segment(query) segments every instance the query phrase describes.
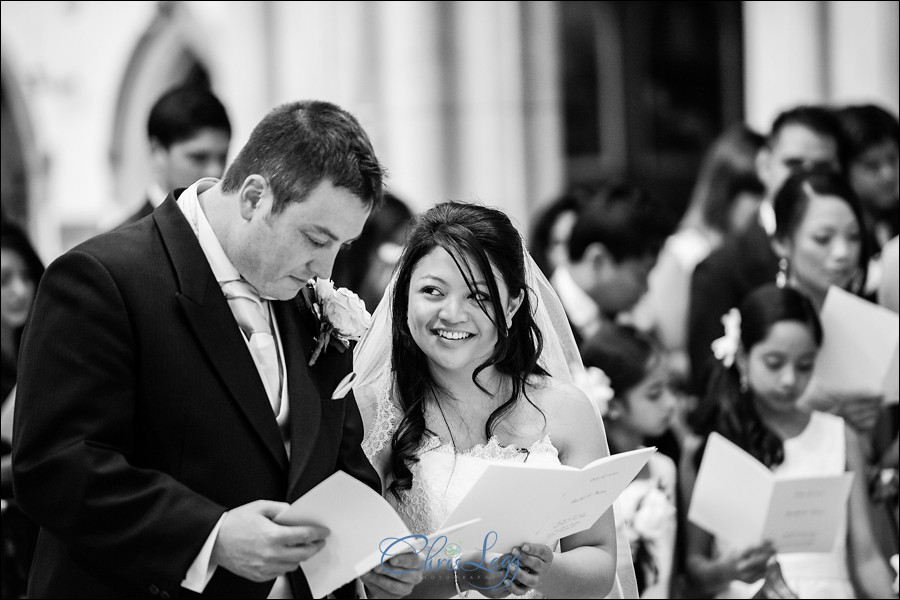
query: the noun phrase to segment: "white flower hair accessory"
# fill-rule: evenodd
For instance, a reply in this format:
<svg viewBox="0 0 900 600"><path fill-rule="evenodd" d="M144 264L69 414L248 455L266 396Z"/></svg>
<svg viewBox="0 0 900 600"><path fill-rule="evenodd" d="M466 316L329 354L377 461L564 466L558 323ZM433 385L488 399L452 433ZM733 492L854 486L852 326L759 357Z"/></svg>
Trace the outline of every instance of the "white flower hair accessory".
<svg viewBox="0 0 900 600"><path fill-rule="evenodd" d="M302 297L319 322L319 330L316 340L316 345L309 362L310 366L314 365L319 356L326 350L329 343L341 352L349 348L350 342L359 340L371 323L372 317L366 309L364 301L355 293L345 288L335 288L331 280L316 278L309 280L301 291Z"/></svg>
<svg viewBox="0 0 900 600"><path fill-rule="evenodd" d="M734 363L737 352L740 346L741 328L741 315L737 308L731 308L729 312L721 317L721 321L724 327L724 335L712 342L711 347L716 358L722 362L725 367L731 367Z"/></svg>
<svg viewBox="0 0 900 600"><path fill-rule="evenodd" d="M591 366L585 368L583 372L576 372L574 379L574 384L584 392L596 407L598 407L602 416L607 416L609 403L614 397L614 392L609 378L602 369Z"/></svg>

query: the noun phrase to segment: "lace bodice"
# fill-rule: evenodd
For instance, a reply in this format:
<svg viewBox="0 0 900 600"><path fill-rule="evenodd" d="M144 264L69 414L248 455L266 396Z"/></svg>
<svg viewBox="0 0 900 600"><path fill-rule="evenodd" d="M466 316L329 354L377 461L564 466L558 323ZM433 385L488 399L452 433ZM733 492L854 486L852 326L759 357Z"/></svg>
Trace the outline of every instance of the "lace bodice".
<svg viewBox="0 0 900 600"><path fill-rule="evenodd" d="M502 446L494 436L487 444L480 444L463 453L457 453L451 444L443 442L435 436L427 435L417 455L420 461L412 465L412 487L401 494L399 503L391 493L387 495L388 501L393 505L412 533L426 535L439 528L452 511L460 502L489 464L496 462L525 462L543 465L559 465L558 452L546 435L526 449L513 446ZM533 589L523 597L530 598L539 597ZM482 596L471 591L467 597L473 598Z"/></svg>
<svg viewBox="0 0 900 600"><path fill-rule="evenodd" d="M427 436L417 454L419 461L411 466L413 481L411 489L403 493L399 503L390 492L384 495L398 512L412 533L427 534L437 529L470 489L489 463L499 461L522 462L527 461L531 464L560 465L558 450L546 435L526 449L513 446L503 446L494 438L463 453L457 453L452 446L433 436ZM390 369L382 369L373 376L363 379L364 385L357 385L354 390L365 428L365 432L362 448L384 483L388 482L389 462L392 436L403 415L396 402ZM617 535L621 541L617 545L619 549L617 575L613 589L607 598L637 598L630 552L621 524L617 521ZM536 597L535 591L531 590L526 597ZM469 597L477 597L471 591Z"/></svg>
<svg viewBox="0 0 900 600"><path fill-rule="evenodd" d="M557 450L546 435L526 449L513 446L501 446L495 437L485 444L478 445L463 453L457 453L451 445L434 436L427 436L417 455L420 461L412 465L412 487L401 494L401 499L398 503L391 493L388 497L413 534L428 534L438 528L471 488L488 465L493 462L527 462L531 464L560 465Z"/></svg>

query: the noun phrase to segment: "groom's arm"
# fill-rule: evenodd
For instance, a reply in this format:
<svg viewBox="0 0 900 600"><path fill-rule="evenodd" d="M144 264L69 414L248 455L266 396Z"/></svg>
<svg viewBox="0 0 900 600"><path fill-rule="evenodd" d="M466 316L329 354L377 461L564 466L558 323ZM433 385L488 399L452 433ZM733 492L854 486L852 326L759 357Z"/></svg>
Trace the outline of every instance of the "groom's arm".
<svg viewBox="0 0 900 600"><path fill-rule="evenodd" d="M331 382L340 398L331 393L329 402L342 402L344 406L344 416L341 440L336 470L342 470L371 487L381 495L381 481L379 475L363 452L362 445L364 434L364 427L357 403L352 390L341 384L344 380L345 375L351 372L352 366L352 351L348 350L338 356L331 357L335 362L335 381Z"/></svg>
<svg viewBox="0 0 900 600"><path fill-rule="evenodd" d="M419 554L406 553L392 558L384 565L380 565L364 575L358 580L344 586L335 592L336 598L399 598L408 596L422 579L424 561ZM364 432L363 422L353 392L349 391L343 398L331 397L331 402L344 402L344 420L338 467L371 487L380 494L382 486L380 478L361 448ZM345 373L350 371L352 353L348 351L342 356L348 361L339 372Z"/></svg>
<svg viewBox="0 0 900 600"><path fill-rule="evenodd" d="M158 589L173 593L225 508L197 493L161 471L134 467L128 459L136 444L135 423L141 419L136 410L136 344L123 297L107 267L91 254L75 251L52 263L42 280L21 348L13 457L16 497L25 512L57 539L62 541L77 562L101 579L139 590Z"/></svg>

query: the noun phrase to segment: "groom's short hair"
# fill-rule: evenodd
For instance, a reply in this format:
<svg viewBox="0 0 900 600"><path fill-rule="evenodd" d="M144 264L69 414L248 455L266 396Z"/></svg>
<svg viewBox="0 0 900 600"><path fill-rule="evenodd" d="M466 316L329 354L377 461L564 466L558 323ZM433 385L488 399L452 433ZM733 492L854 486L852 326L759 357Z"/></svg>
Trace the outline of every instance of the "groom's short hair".
<svg viewBox="0 0 900 600"><path fill-rule="evenodd" d="M270 111L254 128L249 139L227 170L222 181L222 190L227 193L236 191L248 176L258 174L266 178L274 195L273 213L278 213L289 203L303 201L314 188L326 180L336 187L344 188L360 198L364 204L374 208L382 202L385 170L378 160L368 136L354 116L334 104L323 101L308 100L283 104Z"/></svg>

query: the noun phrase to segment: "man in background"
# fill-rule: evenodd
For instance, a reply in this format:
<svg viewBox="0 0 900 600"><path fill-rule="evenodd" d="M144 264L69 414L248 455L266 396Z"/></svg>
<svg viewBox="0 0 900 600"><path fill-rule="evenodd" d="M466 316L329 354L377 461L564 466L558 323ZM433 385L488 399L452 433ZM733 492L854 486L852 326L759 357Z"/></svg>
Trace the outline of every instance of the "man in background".
<svg viewBox="0 0 900 600"><path fill-rule="evenodd" d="M615 320L621 314L631 310L647 289L648 274L655 262L667 232L664 224L650 200L642 190L622 184L610 184L604 186L581 207L568 242L569 263L556 269L551 278L569 320L578 345L595 335L604 324Z"/></svg>
<svg viewBox="0 0 900 600"><path fill-rule="evenodd" d="M150 146L153 181L145 192L145 199L140 208L128 217L123 224L134 222L148 215L165 200L167 194L174 189L187 187L200 179L208 177L219 178L224 173L231 136L231 126L226 110L218 98L207 88L194 85L186 85L172 88L161 96L152 107L147 124L148 139Z"/></svg>

